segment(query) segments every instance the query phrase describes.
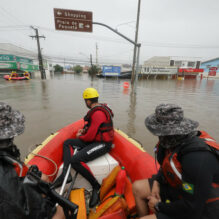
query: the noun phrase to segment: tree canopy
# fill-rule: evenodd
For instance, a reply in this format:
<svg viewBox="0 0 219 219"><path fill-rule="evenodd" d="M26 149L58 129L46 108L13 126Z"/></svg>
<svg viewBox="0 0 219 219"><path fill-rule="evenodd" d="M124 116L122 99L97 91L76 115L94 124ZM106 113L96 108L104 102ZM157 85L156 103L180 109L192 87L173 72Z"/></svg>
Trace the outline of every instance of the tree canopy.
<svg viewBox="0 0 219 219"><path fill-rule="evenodd" d="M63 72L63 67L57 64L54 66L54 72Z"/></svg>
<svg viewBox="0 0 219 219"><path fill-rule="evenodd" d="M73 67L74 72L77 73L81 73L83 70L83 68L79 65L77 65Z"/></svg>
<svg viewBox="0 0 219 219"><path fill-rule="evenodd" d="M99 73L101 69L96 65L92 65L88 70L88 72L90 76L94 76L98 73Z"/></svg>

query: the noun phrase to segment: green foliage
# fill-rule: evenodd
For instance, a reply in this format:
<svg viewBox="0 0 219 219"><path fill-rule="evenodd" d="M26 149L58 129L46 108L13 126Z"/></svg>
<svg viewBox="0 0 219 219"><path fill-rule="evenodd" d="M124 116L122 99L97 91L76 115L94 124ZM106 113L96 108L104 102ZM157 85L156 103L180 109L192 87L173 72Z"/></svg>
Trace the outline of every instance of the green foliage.
<svg viewBox="0 0 219 219"><path fill-rule="evenodd" d="M74 72L77 73L81 73L83 70L83 68L79 65L77 65L73 67Z"/></svg>
<svg viewBox="0 0 219 219"><path fill-rule="evenodd" d="M63 72L63 67L57 64L54 66L54 72Z"/></svg>
<svg viewBox="0 0 219 219"><path fill-rule="evenodd" d="M92 65L88 70L88 72L90 76L94 76L98 73L99 73L101 69L97 66L96 65Z"/></svg>

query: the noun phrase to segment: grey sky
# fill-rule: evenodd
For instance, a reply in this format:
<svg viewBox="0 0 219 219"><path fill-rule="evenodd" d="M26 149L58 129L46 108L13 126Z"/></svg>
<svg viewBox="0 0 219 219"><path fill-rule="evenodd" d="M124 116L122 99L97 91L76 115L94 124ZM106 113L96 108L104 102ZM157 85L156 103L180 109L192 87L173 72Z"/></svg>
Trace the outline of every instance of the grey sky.
<svg viewBox="0 0 219 219"><path fill-rule="evenodd" d="M120 32L134 40L135 28L135 23L137 12L137 6L138 0L18 0L0 0L0 42L7 42L15 44L31 50L36 51L36 42L28 36L35 33L27 26L31 25L39 27L40 34L46 36L46 40L41 40L41 45L43 49L43 54L54 56L77 58L84 60L88 60L89 54L93 54L94 62L96 55L96 42L98 45L98 57L99 61L105 61L121 63L131 63L133 55L133 45L102 26L93 26L93 33L85 33L61 31L56 31L54 27L54 21L53 8L59 8L89 11L93 11L93 21L104 23L114 28L117 27ZM174 56L182 56L210 58L219 56L219 12L219 0L141 0L141 9L139 35L139 42L142 43L141 54L141 63L150 57L163 55Z"/></svg>

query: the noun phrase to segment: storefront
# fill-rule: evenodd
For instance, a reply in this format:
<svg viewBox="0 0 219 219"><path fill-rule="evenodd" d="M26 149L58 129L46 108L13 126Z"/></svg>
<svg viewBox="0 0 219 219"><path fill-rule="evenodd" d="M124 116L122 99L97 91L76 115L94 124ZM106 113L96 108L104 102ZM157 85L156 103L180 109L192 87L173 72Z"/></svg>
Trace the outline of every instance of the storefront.
<svg viewBox="0 0 219 219"><path fill-rule="evenodd" d="M206 77L219 78L219 58L214 58L216 59L212 59L201 63L201 68L205 69L204 70L204 77Z"/></svg>
<svg viewBox="0 0 219 219"><path fill-rule="evenodd" d="M196 69L190 68L179 68L178 71L178 78L189 79L196 79L199 74L199 73L203 73L204 69L198 69L194 68Z"/></svg>
<svg viewBox="0 0 219 219"><path fill-rule="evenodd" d="M31 59L18 56L5 54L0 54L0 73L3 74L8 74L12 72L12 71L16 71L18 73L22 73L26 71L31 72L37 71L39 70L39 66L33 64L33 60Z"/></svg>

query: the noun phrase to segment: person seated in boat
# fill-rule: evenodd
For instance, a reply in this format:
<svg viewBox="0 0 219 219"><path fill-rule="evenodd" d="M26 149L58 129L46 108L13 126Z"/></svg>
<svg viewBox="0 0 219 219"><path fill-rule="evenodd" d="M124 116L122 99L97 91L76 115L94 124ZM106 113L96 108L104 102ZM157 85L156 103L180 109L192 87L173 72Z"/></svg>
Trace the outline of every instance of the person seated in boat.
<svg viewBox="0 0 219 219"><path fill-rule="evenodd" d="M156 107L155 113L149 116L145 120L145 124L150 132L159 138L159 141L155 148L157 159L160 165L158 173L149 179L138 180L133 183L133 191L135 196L138 213L141 219L192 219L219 219L219 213L219 146L213 138L203 131L197 131L198 122L192 120L184 117L184 113L181 107L173 104L161 104ZM149 215L148 207L155 214Z"/></svg>
<svg viewBox="0 0 219 219"><path fill-rule="evenodd" d="M28 77L30 76L28 72L29 71L25 71L23 74L23 76Z"/></svg>
<svg viewBox="0 0 219 219"><path fill-rule="evenodd" d="M11 106L6 104L7 103L0 102L0 194L1 192L0 201L0 219L11 219L20 218L25 219L27 218L36 219L40 218L45 219L53 219L64 218L64 214L61 207L58 207L57 212L51 205L51 201L44 197L38 192L38 188L31 183L25 183L25 176L28 172L28 168L20 159L20 153L18 148L13 142L15 136L22 134L24 130L24 123L25 119L23 114L18 111L12 109ZM46 175L42 175L41 179L46 179Z"/></svg>
<svg viewBox="0 0 219 219"><path fill-rule="evenodd" d="M86 163L95 159L109 152L110 151L114 136L113 121L112 122L113 113L111 109L105 104L98 103L98 99L99 95L97 90L93 88L86 88L83 93L83 98L85 101L86 106L90 109L84 118L85 124L84 128L79 130L76 136L76 139L69 139L64 142L63 149L63 157L64 165L62 174L59 177L54 183L53 186L56 187L60 186L66 174L70 162L72 167L73 168L85 178L86 178L93 188L93 190L90 201L89 206L94 207L97 203L99 199L99 193L100 185L96 179L89 170L82 165L81 162L85 162ZM70 149L71 147L75 148L76 146L79 151L71 157Z"/></svg>
<svg viewBox="0 0 219 219"><path fill-rule="evenodd" d="M11 77L14 78L18 77L18 73L17 75L16 71L12 71L11 73Z"/></svg>

